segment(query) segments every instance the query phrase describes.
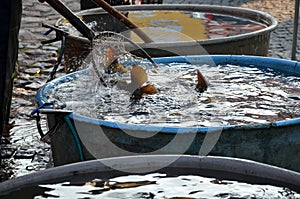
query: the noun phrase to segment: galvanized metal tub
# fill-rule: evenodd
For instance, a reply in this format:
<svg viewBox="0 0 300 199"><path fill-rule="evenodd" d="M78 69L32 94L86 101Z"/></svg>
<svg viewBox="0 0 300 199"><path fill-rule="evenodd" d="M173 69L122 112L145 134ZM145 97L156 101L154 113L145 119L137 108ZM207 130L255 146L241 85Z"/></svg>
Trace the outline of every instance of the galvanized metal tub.
<svg viewBox="0 0 300 199"><path fill-rule="evenodd" d="M235 126L218 126L211 128L206 127L192 128L164 127L158 127L143 125L132 125L89 118L73 113L62 113L58 110L54 109L50 106L46 111L48 118L48 124L50 129L55 129L55 133L50 136L53 158L55 165L59 165L91 159L142 154L172 154L211 155L235 157L253 160L290 169L296 171L300 171L300 159L296 157L300 156L300 118L296 118L277 122L259 124ZM204 64L213 61L216 65L231 64L246 66L252 65L262 67L269 67L291 73L300 75L300 66L298 62L286 60L256 56L244 56L215 55L211 56L193 56L158 58L154 59L159 63L170 63L175 62ZM48 101L47 93L56 85L65 80L81 72L79 71L52 81L41 88L36 95L37 102L41 105ZM58 128L54 128L60 122L63 124Z"/></svg>
<svg viewBox="0 0 300 199"><path fill-rule="evenodd" d="M143 48L153 57L192 55L222 54L251 55L267 56L269 45L271 32L277 27L277 22L275 18L268 14L263 12L249 9L234 7L210 5L176 4L163 4L161 5L147 5L125 6L119 6L115 7L120 11L123 12L155 10L172 11L182 11L195 12L212 13L232 16L255 21L266 25L266 28L248 33L228 37L202 40L194 41L195 40L177 42L141 43L137 43ZM81 65L81 61L86 57L90 50L90 44L87 39L73 34L66 35L65 54L65 63L68 72L73 72ZM128 30L126 26L116 19L108 14L100 8L97 8L78 12L76 16L80 16L84 22L88 23L92 21L98 21L98 24L95 28L96 31L107 31L122 32ZM126 45L127 50L132 51L132 53L143 57L143 53L128 43ZM67 23L65 19L59 19L55 25L59 25Z"/></svg>
<svg viewBox="0 0 300 199"><path fill-rule="evenodd" d="M70 164L33 173L0 183L0 197L11 198L33 198L33 196L40 196L46 191L33 188L39 185L50 184L54 184L66 182L80 183L89 182L94 179L99 179L103 180L133 174L141 175L153 172L166 174L169 176L188 175L192 175L213 178L220 180L233 180L246 183L278 186L287 188L300 193L300 174L292 171L248 160L234 158L207 156L156 155L154 156L140 156L122 157L102 159ZM73 192L81 191L80 187Z"/></svg>

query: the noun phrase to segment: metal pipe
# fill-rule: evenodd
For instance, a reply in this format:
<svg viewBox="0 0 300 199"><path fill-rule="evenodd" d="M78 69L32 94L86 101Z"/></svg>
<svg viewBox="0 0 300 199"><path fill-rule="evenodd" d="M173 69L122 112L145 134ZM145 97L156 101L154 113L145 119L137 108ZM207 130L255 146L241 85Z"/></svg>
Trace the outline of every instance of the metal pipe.
<svg viewBox="0 0 300 199"><path fill-rule="evenodd" d="M298 29L299 13L299 0L295 0L295 5L294 18L293 35L292 50L291 54L291 58L292 60L296 60L296 53L297 43Z"/></svg>
<svg viewBox="0 0 300 199"><path fill-rule="evenodd" d="M109 13L115 17L121 22L131 29L133 30L133 32L137 34L144 42L149 43L153 42L153 40L143 31L133 22L128 18L125 16L120 12L109 4L103 0L91 0L95 3L100 6Z"/></svg>
<svg viewBox="0 0 300 199"><path fill-rule="evenodd" d="M45 1L59 13L67 19L80 33L91 41L92 41L95 35L94 34L92 30L78 17L67 7L66 7L64 3L59 0L38 0L43 3Z"/></svg>

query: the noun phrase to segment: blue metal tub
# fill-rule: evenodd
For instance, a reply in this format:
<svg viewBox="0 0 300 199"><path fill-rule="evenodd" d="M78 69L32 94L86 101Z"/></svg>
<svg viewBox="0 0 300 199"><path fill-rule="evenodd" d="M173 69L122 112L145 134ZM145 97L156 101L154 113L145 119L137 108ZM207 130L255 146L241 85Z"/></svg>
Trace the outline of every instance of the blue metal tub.
<svg viewBox="0 0 300 199"><path fill-rule="evenodd" d="M300 171L300 118L298 118L270 123L235 126L223 126L192 128L162 127L142 125L131 125L107 121L86 117L73 113L65 113L55 109L50 106L45 110L40 110L47 113L48 125L51 133L50 140L52 147L53 158L55 165L61 165L74 162L92 159L143 154L174 154L211 155L235 157L253 160L297 171ZM212 56L188 56L160 58L154 60L159 63L170 63L175 62L204 64L212 61L216 64L232 64L245 66L252 65L262 67L271 67L289 73L300 75L300 67L298 62L273 58L269 58L256 56L238 56L214 55ZM47 93L61 82L81 72L81 71L57 79L43 86L37 93L36 98L39 106L47 102Z"/></svg>

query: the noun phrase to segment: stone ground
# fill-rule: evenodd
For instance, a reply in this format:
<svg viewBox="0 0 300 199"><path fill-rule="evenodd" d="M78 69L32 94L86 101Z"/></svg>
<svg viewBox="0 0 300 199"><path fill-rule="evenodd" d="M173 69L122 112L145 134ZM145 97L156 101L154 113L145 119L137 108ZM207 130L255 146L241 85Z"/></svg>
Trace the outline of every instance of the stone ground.
<svg viewBox="0 0 300 199"><path fill-rule="evenodd" d="M34 119L30 116L30 112L35 108L35 95L38 88L45 84L47 78L55 63L60 46L60 42L42 45L40 41L54 38L53 34L46 36L44 34L48 29L41 26L41 22L54 25L60 15L46 3L41 3L37 0L27 0L23 2L23 15L21 28L19 38L20 42L19 49L19 65L13 92L14 92L11 113L11 123L13 123L13 127L10 132L10 136L1 139L1 159L0 181L6 180L11 178L47 168L51 165L51 161L50 146L40 141L40 137L37 131ZM271 36L269 52L268 56L277 58L290 59L291 53L293 25L294 5L294 1L288 0L205 0L164 0L164 3L169 3L188 4L190 3L231 6L235 6L254 9L266 12L277 18L279 25L277 29L273 32ZM80 6L78 0L62 0L72 11L78 11ZM63 65L59 74L63 74ZM300 47L297 47L298 52ZM45 124L43 126L45 130Z"/></svg>

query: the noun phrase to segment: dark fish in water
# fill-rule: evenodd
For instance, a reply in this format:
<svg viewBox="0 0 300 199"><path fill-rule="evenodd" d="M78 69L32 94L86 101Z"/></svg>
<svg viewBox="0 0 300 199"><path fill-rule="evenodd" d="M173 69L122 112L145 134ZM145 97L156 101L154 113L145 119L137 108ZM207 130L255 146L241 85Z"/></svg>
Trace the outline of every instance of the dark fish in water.
<svg viewBox="0 0 300 199"><path fill-rule="evenodd" d="M143 94L150 94L148 95L156 94L158 91L153 85L149 84L146 85L138 88L132 93L132 95L130 99L133 100L140 100Z"/></svg>
<svg viewBox="0 0 300 199"><path fill-rule="evenodd" d="M202 93L207 90L208 86L207 82L203 75L202 74L198 69L197 72L197 84L195 89L199 92Z"/></svg>

